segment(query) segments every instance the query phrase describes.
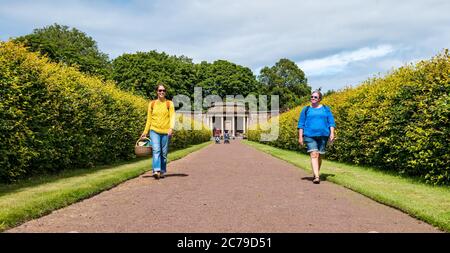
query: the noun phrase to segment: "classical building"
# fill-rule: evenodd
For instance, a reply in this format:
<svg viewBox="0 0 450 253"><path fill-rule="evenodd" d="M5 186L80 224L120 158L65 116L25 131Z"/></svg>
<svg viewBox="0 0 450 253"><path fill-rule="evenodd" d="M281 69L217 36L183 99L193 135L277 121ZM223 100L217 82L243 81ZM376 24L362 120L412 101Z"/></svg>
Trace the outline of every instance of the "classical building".
<svg viewBox="0 0 450 253"><path fill-rule="evenodd" d="M211 107L207 108L206 112L199 115L195 115L191 112L187 112L177 111L177 113L181 113L187 116L189 115L196 119L202 119L203 123L208 126L212 133L212 129L219 129L223 134L226 130L233 137L239 137L245 135L247 132L249 127L257 123L259 117L259 122L266 121L272 117L278 115L279 111L257 111L253 112L246 109L245 104L241 102L214 102Z"/></svg>

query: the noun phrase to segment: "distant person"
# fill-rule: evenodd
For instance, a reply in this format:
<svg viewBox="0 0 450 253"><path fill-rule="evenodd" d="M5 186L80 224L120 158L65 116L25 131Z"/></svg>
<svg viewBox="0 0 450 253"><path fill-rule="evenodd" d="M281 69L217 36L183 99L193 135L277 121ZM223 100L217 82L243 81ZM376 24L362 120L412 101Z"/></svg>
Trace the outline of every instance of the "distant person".
<svg viewBox="0 0 450 253"><path fill-rule="evenodd" d="M152 168L153 176L157 179L165 177L169 145L169 141L172 136L175 123L175 111L173 102L165 98L166 94L166 88L162 83L158 83L156 90L157 94L157 99L150 102L148 107L147 120L144 132L142 133L141 137L145 137L149 135L152 142L152 149L153 153L152 158Z"/></svg>
<svg viewBox="0 0 450 253"><path fill-rule="evenodd" d="M320 104L322 97L322 93L319 91L314 91L311 95L311 105L303 108L300 114L298 122L298 135L299 133L298 142L302 146L306 143L307 151L310 155L312 168L314 176L313 182L316 184L320 184L320 175L319 175L322 162L322 157L326 152L326 146L328 141L333 142L335 138L335 121L332 113L329 107Z"/></svg>
<svg viewBox="0 0 450 253"><path fill-rule="evenodd" d="M214 134L216 144L219 144L220 142L220 136L221 132L220 130L216 128Z"/></svg>
<svg viewBox="0 0 450 253"><path fill-rule="evenodd" d="M224 134L224 143L230 143L229 137L230 137L227 129Z"/></svg>

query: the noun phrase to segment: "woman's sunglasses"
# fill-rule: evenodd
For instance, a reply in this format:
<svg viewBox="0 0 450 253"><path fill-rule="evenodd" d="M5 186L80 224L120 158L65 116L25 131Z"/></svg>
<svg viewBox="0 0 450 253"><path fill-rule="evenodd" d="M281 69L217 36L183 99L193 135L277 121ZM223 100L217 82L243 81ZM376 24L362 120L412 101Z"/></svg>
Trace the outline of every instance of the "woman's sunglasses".
<svg viewBox="0 0 450 253"><path fill-rule="evenodd" d="M162 89L158 90L158 92L166 92L166 90L165 89Z"/></svg>
<svg viewBox="0 0 450 253"><path fill-rule="evenodd" d="M319 99L319 97L317 96L311 96L312 99Z"/></svg>

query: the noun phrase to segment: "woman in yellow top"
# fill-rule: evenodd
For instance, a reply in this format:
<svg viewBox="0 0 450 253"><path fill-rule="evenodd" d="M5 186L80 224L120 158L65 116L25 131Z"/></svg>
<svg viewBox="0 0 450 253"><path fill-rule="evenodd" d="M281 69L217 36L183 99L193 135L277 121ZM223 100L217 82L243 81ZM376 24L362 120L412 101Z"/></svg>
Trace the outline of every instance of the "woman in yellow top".
<svg viewBox="0 0 450 253"><path fill-rule="evenodd" d="M165 86L159 83L156 89L158 99L150 102L148 109L147 120L145 129L141 136L141 137L145 137L149 135L152 142L152 148L153 152L152 161L152 172L155 179L164 178L166 170L169 140L172 135L175 122L175 111L173 102L165 98L166 92Z"/></svg>

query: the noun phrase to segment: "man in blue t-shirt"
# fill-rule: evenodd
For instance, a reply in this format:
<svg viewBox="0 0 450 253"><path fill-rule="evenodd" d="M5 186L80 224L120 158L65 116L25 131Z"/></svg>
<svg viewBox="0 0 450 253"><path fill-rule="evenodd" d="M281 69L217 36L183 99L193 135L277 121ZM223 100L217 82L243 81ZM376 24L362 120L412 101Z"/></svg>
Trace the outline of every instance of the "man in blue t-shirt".
<svg viewBox="0 0 450 253"><path fill-rule="evenodd" d="M307 106L303 108L300 114L298 122L299 138L298 140L300 145L306 144L308 153L310 153L312 169L313 169L314 177L313 182L317 184L320 183L319 173L322 161L321 155L325 154L326 146L328 139L331 143L335 138L335 123L334 118L329 107L320 104L322 97L321 91L314 91L311 95L311 106Z"/></svg>

